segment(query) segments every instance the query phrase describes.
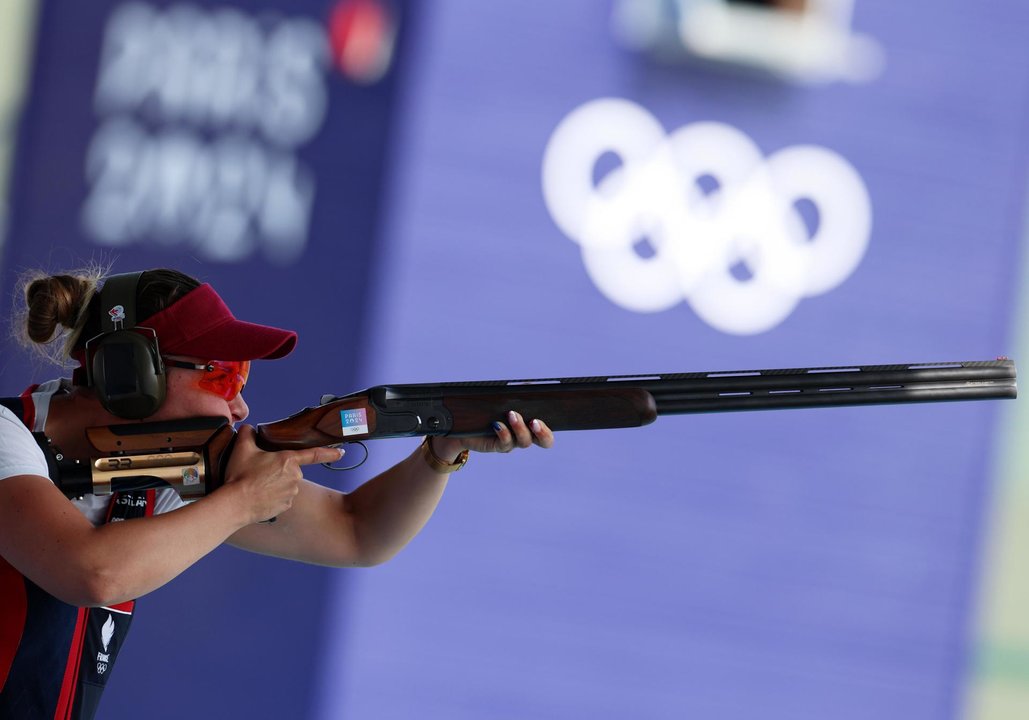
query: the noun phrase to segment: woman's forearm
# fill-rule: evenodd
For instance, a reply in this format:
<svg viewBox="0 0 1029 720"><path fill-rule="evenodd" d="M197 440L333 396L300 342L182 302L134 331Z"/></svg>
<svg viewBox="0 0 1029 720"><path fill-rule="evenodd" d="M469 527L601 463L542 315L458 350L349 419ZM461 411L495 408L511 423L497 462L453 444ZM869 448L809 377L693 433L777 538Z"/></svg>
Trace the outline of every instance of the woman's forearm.
<svg viewBox="0 0 1029 720"><path fill-rule="evenodd" d="M127 520L94 527L45 478L21 476L5 479L0 490L4 494L1 515L5 529L0 538L3 557L23 574L51 594L73 605L108 605L136 598L163 585L216 547L247 521L235 496L241 490L227 487L196 503L156 517ZM30 538L32 542L19 542L18 538Z"/></svg>
<svg viewBox="0 0 1029 720"><path fill-rule="evenodd" d="M430 467L423 456L423 451L421 447L406 459L367 482L346 497L345 507L353 522L353 536L362 565L373 565L386 561L402 549L425 525L435 510L447 485L449 474L437 472Z"/></svg>

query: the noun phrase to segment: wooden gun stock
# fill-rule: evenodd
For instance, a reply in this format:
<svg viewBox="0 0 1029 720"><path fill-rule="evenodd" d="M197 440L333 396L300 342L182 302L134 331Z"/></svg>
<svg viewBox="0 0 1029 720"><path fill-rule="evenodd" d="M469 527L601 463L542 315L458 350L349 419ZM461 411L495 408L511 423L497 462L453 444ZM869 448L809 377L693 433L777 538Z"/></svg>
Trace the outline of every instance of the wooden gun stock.
<svg viewBox="0 0 1029 720"><path fill-rule="evenodd" d="M200 497L210 493L224 482L224 473L236 432L223 416L148 423L135 423L89 428L85 433L98 454L87 462L57 456L51 451L47 452L52 478L61 490L71 498L87 494L103 495L156 488L172 488L184 499Z"/></svg>

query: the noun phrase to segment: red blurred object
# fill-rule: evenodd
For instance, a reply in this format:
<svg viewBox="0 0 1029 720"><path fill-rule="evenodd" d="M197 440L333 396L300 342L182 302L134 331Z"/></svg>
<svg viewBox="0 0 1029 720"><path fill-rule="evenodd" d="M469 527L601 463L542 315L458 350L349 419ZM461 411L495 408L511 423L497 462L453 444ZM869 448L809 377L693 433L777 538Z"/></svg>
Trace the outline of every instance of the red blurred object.
<svg viewBox="0 0 1029 720"><path fill-rule="evenodd" d="M329 23L329 33L336 66L349 79L357 83L368 84L375 82L385 75L391 65L396 31L396 21L391 12L381 0L339 0L331 12Z"/></svg>

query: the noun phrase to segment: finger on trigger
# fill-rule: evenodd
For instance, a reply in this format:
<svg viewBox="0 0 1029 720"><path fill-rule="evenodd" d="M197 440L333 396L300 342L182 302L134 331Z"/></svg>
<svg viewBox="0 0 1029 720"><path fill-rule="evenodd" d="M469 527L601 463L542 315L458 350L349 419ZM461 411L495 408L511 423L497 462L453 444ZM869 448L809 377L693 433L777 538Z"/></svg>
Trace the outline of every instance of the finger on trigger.
<svg viewBox="0 0 1029 720"><path fill-rule="evenodd" d="M345 451L342 447L325 446L295 451L294 458L299 465L305 465L318 464L337 461L342 457Z"/></svg>

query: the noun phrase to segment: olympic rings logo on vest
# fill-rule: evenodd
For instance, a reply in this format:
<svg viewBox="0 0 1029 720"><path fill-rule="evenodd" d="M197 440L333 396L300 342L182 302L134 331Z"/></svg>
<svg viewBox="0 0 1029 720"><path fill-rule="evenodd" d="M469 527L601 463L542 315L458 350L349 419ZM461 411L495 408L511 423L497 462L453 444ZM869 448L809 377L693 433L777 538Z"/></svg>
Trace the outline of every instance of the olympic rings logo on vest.
<svg viewBox="0 0 1029 720"><path fill-rule="evenodd" d="M871 202L862 178L849 162L826 147L796 144L765 157L748 135L722 122L695 122L668 133L647 110L625 99L603 98L580 105L558 124L545 149L542 167L542 188L546 206L559 229L580 246L586 271L600 292L619 306L640 313L664 311L685 300L702 320L722 332L744 335L769 331L788 317L802 299L825 293L842 284L855 270L867 250L871 227ZM594 179L604 157L614 155L620 164L598 179Z"/></svg>

